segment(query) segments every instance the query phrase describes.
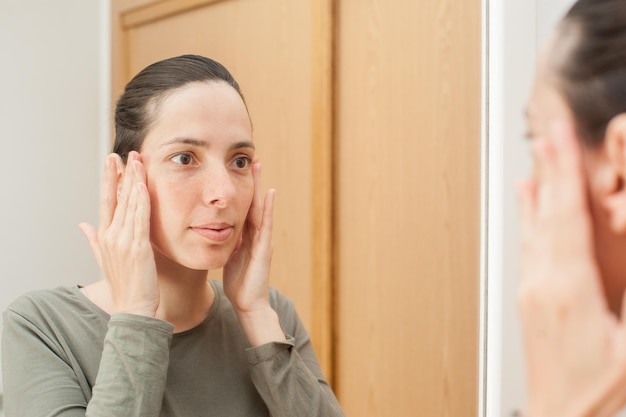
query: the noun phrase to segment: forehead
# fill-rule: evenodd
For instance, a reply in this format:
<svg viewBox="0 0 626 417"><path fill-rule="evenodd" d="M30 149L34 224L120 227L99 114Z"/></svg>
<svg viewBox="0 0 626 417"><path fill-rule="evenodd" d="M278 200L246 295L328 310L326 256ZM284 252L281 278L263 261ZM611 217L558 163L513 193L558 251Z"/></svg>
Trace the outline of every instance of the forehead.
<svg viewBox="0 0 626 417"><path fill-rule="evenodd" d="M545 118L556 118L572 120L572 115L570 107L565 97L559 89L560 79L559 72L565 63L578 38L578 32L575 26L561 22L550 36L539 53L536 66L533 86L529 100L527 112L530 119Z"/></svg>
<svg viewBox="0 0 626 417"><path fill-rule="evenodd" d="M530 121L553 120L571 120L572 116L571 111L564 97L557 88L554 82L545 79L541 74L537 73L532 91L527 107L527 116Z"/></svg>
<svg viewBox="0 0 626 417"><path fill-rule="evenodd" d="M559 91L558 84L558 76L554 67L550 62L549 54L552 46L549 43L539 57L535 72L533 85L527 107L527 116L530 121L565 120L571 120L572 116L570 108L563 94Z"/></svg>
<svg viewBox="0 0 626 417"><path fill-rule="evenodd" d="M156 107L154 111L154 118L143 145L148 145L154 141L161 142L170 140L174 137L185 137L206 140L213 140L220 138L239 140L251 140L251 124L245 104L237 91L232 87L224 82L193 82L173 91L165 96Z"/></svg>
<svg viewBox="0 0 626 417"><path fill-rule="evenodd" d="M189 113L203 113L208 116L211 115L214 119L219 120L225 117L228 119L249 119L246 107L240 95L233 87L222 81L210 81L206 82L192 82L170 92L161 101L156 110L156 117L157 121L165 119L169 117Z"/></svg>

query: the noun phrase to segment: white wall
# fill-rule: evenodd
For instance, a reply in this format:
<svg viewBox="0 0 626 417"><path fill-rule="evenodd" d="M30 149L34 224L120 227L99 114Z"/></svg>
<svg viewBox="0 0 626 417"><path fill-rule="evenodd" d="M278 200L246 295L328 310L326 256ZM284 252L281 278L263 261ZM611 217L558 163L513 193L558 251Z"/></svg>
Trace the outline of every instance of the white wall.
<svg viewBox="0 0 626 417"><path fill-rule="evenodd" d="M573 4L575 0L489 0L489 17L488 148L489 158L488 195L488 222L489 226L487 268L488 279L487 334L487 385L485 409L487 417L511 417L525 405L525 389L522 348L519 325L516 308L516 294L519 265L519 227L515 183L529 173L531 164L528 145L523 138L525 130L523 113L531 86L537 52L545 41L564 12Z"/></svg>
<svg viewBox="0 0 626 417"><path fill-rule="evenodd" d="M99 278L98 268L77 225L81 221L96 222L100 169L109 128L108 89L109 70L108 53L108 0L0 0L0 140L2 155L0 166L0 263L2 273L0 287L0 310L4 311L10 302L20 294L33 289L89 283Z"/></svg>

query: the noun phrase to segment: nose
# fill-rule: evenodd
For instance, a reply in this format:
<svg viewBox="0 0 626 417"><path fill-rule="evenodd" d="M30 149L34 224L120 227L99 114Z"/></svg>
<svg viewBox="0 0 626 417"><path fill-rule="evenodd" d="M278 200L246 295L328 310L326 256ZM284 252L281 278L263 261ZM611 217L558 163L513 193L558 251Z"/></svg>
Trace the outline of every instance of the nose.
<svg viewBox="0 0 626 417"><path fill-rule="evenodd" d="M219 165L215 165L207 168L206 173L203 177L204 186L203 189L203 199L208 205L223 208L229 205L236 193L235 186L233 179L227 167L221 164Z"/></svg>

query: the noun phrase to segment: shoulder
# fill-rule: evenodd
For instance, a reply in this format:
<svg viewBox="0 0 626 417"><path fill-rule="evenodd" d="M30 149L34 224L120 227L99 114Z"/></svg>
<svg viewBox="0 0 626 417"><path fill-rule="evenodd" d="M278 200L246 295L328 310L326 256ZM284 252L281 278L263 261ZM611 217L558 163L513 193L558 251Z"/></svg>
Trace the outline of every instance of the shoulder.
<svg viewBox="0 0 626 417"><path fill-rule="evenodd" d="M24 313L47 310L57 308L61 302L62 303L75 299L74 289L70 287L58 287L53 289L37 290L26 293L20 296L9 305L8 310L20 313Z"/></svg>
<svg viewBox="0 0 626 417"><path fill-rule="evenodd" d="M75 317L100 315L81 293L78 287L68 287L64 286L51 289L31 291L20 296L12 302L4 312L4 322L13 321L26 321L35 326L40 328L50 326L51 323L70 323L75 322Z"/></svg>

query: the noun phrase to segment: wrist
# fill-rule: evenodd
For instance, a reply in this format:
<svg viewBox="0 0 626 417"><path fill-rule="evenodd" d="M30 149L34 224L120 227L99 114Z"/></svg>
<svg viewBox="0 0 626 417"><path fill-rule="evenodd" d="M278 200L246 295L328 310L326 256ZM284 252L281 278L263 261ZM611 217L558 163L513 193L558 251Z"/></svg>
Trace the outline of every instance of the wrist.
<svg viewBox="0 0 626 417"><path fill-rule="evenodd" d="M138 304L120 306L116 306L113 310L114 313L122 313L131 314L155 318L156 316L157 307L149 303L136 303Z"/></svg>
<svg viewBox="0 0 626 417"><path fill-rule="evenodd" d="M236 314L240 324L248 340L252 347L256 347L268 343L278 341L285 341L286 338L279 321L277 313L272 309L270 305L252 310L242 311L236 310Z"/></svg>

